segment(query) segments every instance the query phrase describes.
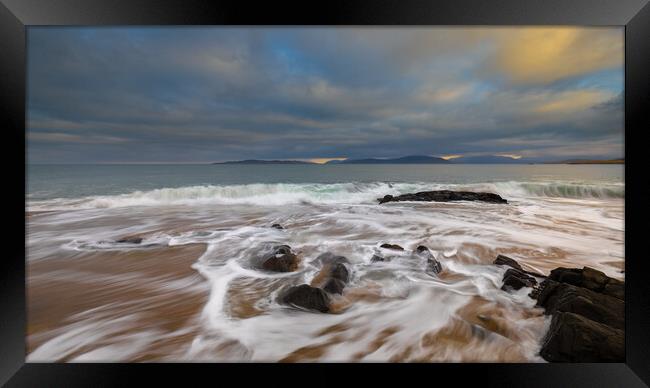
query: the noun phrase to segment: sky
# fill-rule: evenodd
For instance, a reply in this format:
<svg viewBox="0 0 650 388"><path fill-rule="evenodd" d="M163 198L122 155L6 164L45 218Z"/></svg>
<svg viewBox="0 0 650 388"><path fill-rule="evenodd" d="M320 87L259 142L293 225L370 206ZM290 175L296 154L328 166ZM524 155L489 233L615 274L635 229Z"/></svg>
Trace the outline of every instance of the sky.
<svg viewBox="0 0 650 388"><path fill-rule="evenodd" d="M623 158L623 131L624 33L622 27L480 27L288 28L208 27L28 27L27 155L29 163L185 163L253 159L296 159L323 162L333 158L398 157L408 155L429 155L450 158L461 156L500 155L547 161L581 158Z"/></svg>

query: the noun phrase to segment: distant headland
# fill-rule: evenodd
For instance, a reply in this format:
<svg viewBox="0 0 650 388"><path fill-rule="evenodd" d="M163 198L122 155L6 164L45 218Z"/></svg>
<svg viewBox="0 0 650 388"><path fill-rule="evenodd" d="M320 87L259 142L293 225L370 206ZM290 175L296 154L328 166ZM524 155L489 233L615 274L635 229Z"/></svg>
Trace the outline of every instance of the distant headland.
<svg viewBox="0 0 650 388"><path fill-rule="evenodd" d="M396 158L355 158L330 160L324 163L317 163L312 161L298 160L269 160L251 159L235 161L215 162L210 164L219 165L328 165L351 164L624 164L624 158L612 159L572 159L560 161L542 161L538 159L530 159L522 157L517 157L494 155L470 156L463 156L450 159L425 155L412 155Z"/></svg>

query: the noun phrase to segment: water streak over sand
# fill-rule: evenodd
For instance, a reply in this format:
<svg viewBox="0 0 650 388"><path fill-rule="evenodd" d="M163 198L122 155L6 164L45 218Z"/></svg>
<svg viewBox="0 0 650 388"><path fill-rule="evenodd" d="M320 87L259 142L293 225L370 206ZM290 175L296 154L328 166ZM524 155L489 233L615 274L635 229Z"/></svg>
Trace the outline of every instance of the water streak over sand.
<svg viewBox="0 0 650 388"><path fill-rule="evenodd" d="M381 184L366 185L320 186L297 191L279 186L268 195L250 195L236 192L187 189L180 200L176 192L156 192L69 201L61 200L34 203L28 218L28 361L155 361L182 360L215 361L468 361L539 362L539 342L549 323L527 295L530 289L509 293L500 290L504 268L490 264L499 253L516 258L527 270L545 273L558 266L579 267L587 265L622 280L624 231L622 189L592 190L551 187L545 190L518 185L500 184L510 204L458 203L396 203L377 205L376 196L417 187L418 183L398 187ZM315 314L277 304L277 296L288 286L315 282L320 266L313 259L327 251L349 258L351 278L342 295L333 299L333 314ZM296 273L268 273L256 268L259 256L275 244L289 244L301 259ZM426 260L411 253L419 244L429 247L445 269L437 277L425 273ZM124 236L142 236L141 244L113 242ZM380 250L381 243L400 244L404 252ZM389 259L383 263L369 261L376 252ZM284 231L269 227L276 222L285 226Z"/></svg>

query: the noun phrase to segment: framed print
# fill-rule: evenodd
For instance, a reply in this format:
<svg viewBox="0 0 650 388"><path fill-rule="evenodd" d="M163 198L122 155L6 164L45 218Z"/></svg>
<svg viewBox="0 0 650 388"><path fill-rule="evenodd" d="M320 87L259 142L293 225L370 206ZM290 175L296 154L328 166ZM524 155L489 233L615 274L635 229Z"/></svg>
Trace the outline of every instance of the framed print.
<svg viewBox="0 0 650 388"><path fill-rule="evenodd" d="M300 371L319 374L375 368L391 373L445 373L465 382L495 385L645 386L650 379L648 305L642 224L648 211L642 135L647 126L649 6L644 1L558 2L472 1L456 2L346 3L253 7L238 3L146 2L142 3L2 1L2 84L7 148L24 157L24 169L14 169L6 190L25 207L10 206L11 221L25 226L8 228L11 249L3 263L3 381L9 386L72 385L120 385L139 373L168 380L190 369L192 377L229 374L240 376Z"/></svg>

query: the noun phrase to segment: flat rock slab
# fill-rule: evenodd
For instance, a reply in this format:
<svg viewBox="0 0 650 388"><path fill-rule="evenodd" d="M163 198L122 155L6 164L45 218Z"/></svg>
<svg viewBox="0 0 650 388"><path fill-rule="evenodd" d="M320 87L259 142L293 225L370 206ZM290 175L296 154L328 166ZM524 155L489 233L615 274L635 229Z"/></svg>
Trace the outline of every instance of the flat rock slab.
<svg viewBox="0 0 650 388"><path fill-rule="evenodd" d="M460 201L480 201L484 202L504 204L509 203L499 195L492 193L440 190L405 194L397 196L387 195L382 198L378 198L379 204L390 202L411 201L441 202Z"/></svg>
<svg viewBox="0 0 650 388"><path fill-rule="evenodd" d="M625 357L624 336L623 330L616 329L570 312L557 312L553 317L549 330L544 338L540 354L545 360L553 362L624 362Z"/></svg>

